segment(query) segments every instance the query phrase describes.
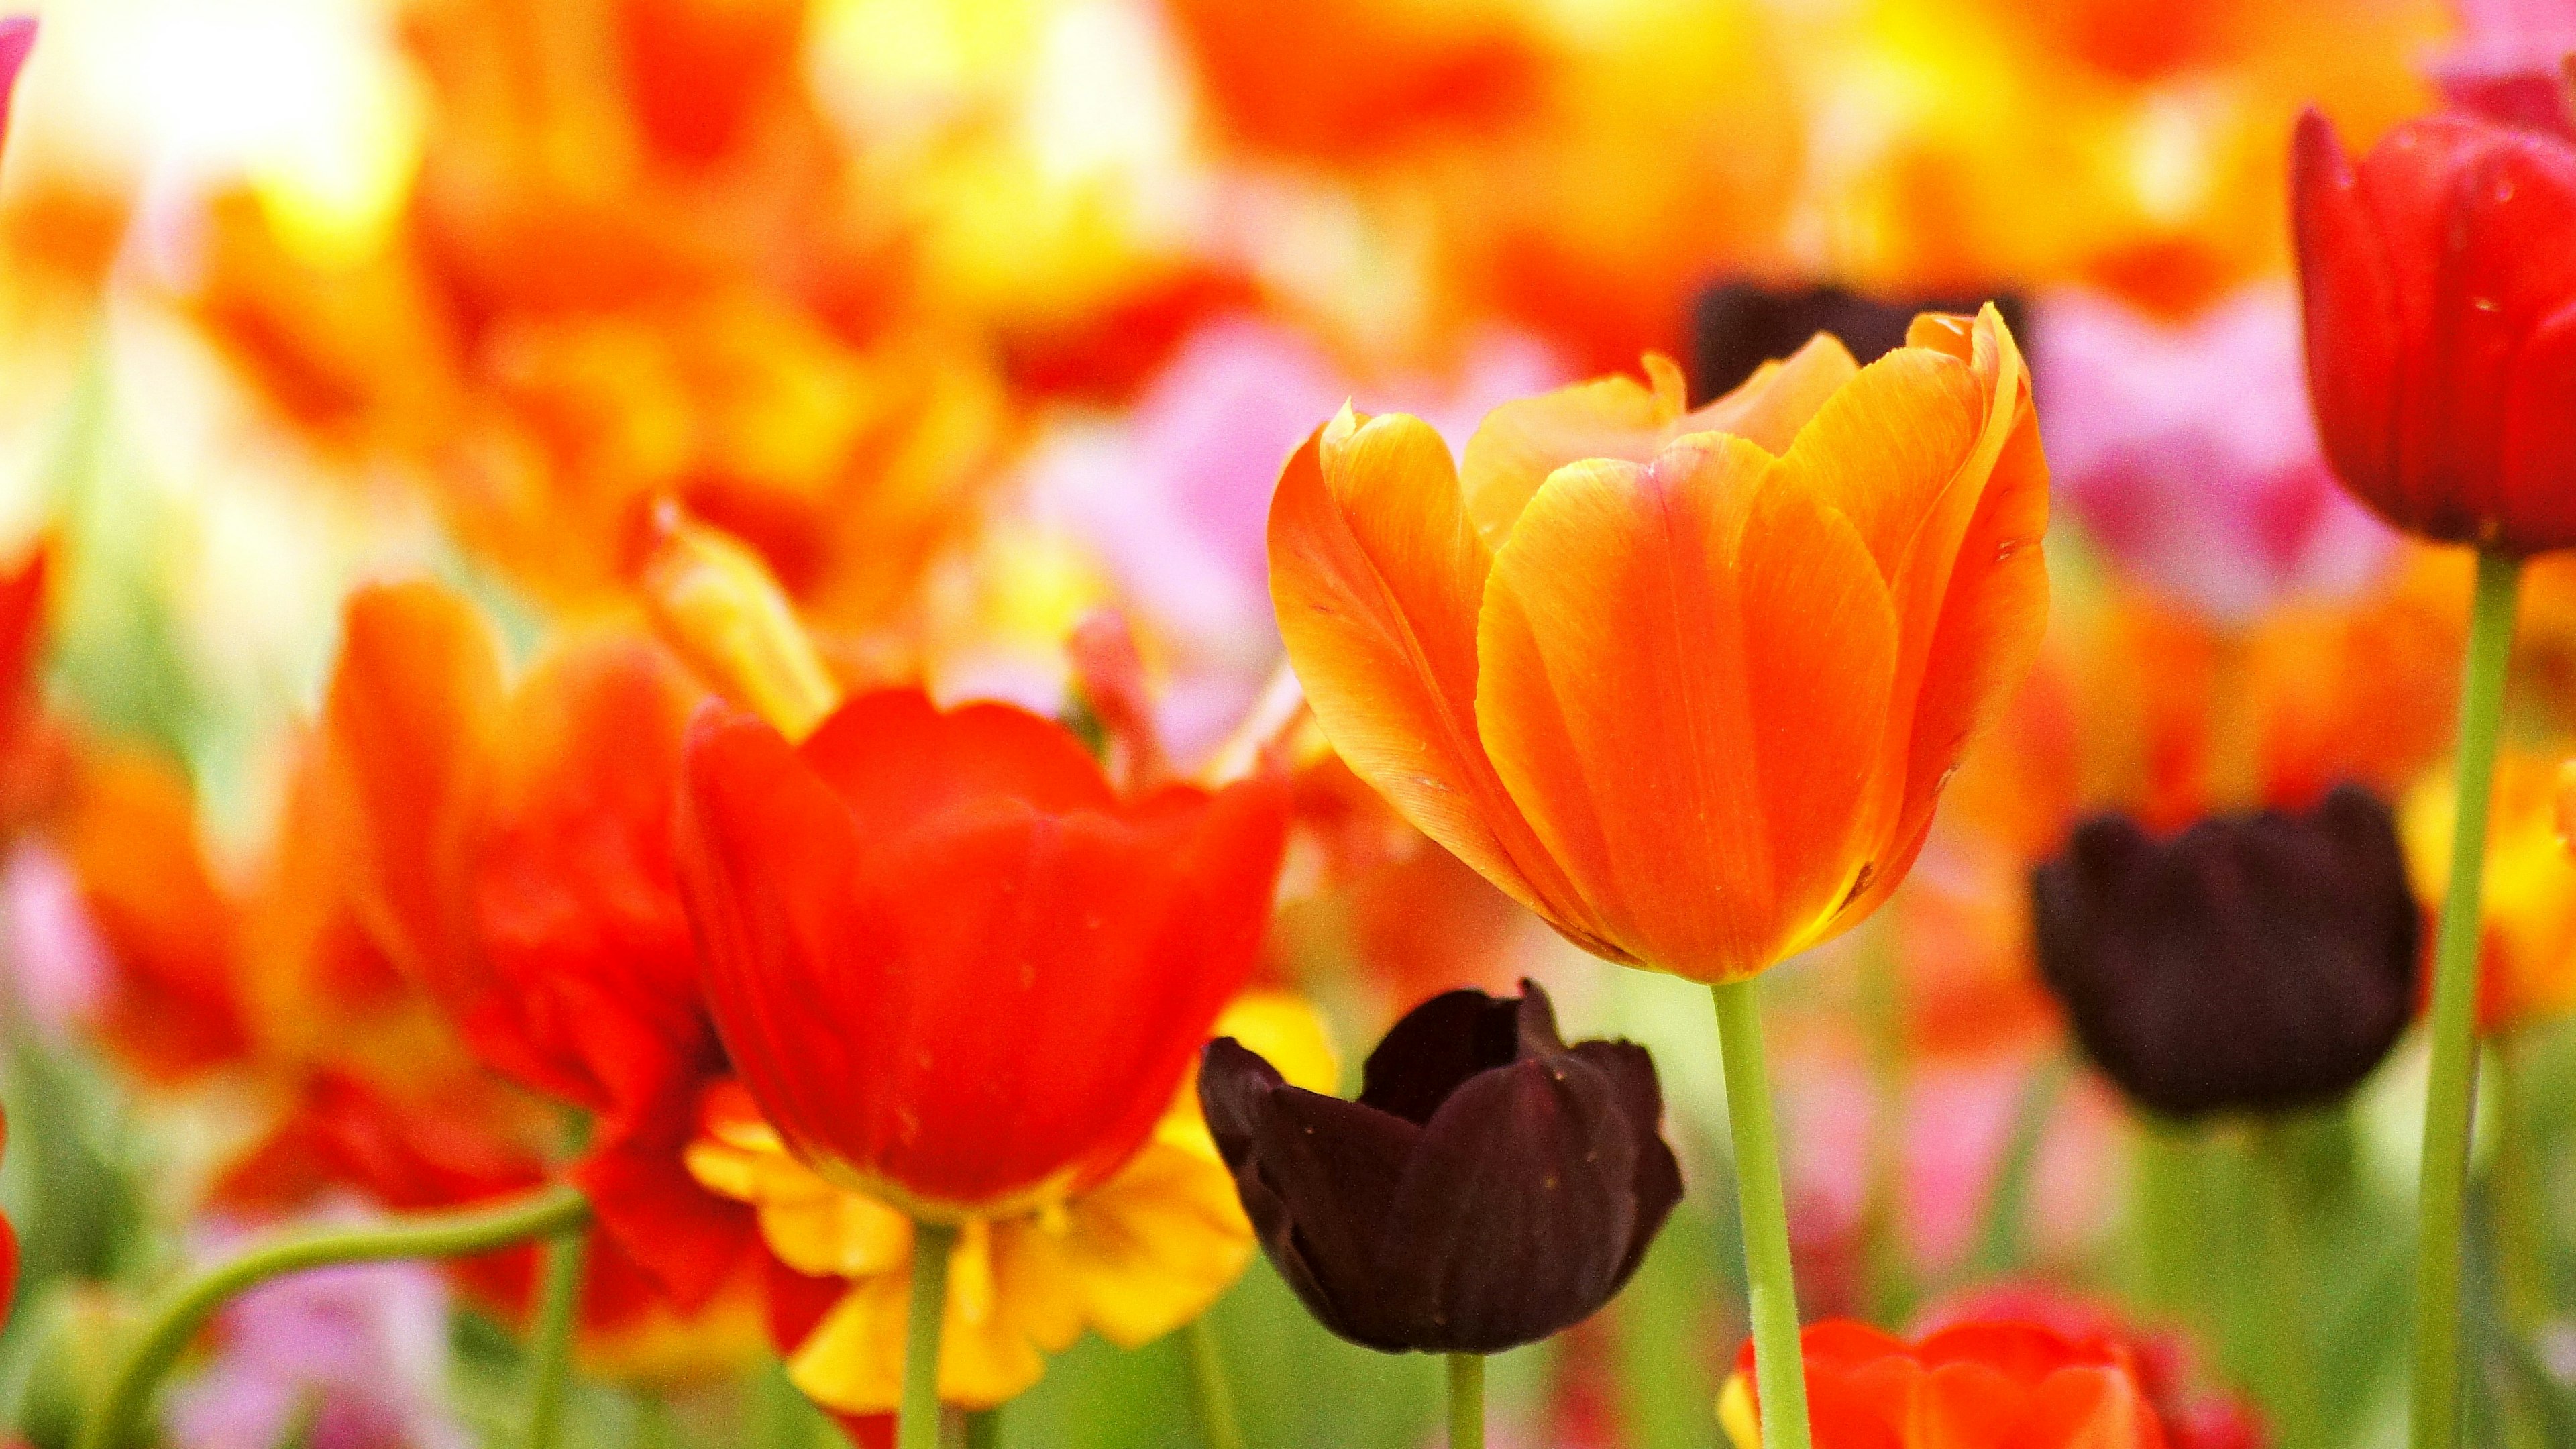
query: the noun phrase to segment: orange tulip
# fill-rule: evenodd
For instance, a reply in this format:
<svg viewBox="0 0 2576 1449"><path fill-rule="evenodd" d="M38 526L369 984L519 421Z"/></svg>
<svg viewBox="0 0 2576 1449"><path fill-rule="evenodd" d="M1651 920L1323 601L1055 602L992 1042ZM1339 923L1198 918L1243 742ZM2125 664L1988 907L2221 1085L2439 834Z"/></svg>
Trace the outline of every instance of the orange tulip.
<svg viewBox="0 0 2576 1449"><path fill-rule="evenodd" d="M1991 307L1973 320L1925 314L1903 347L1863 369L1828 335L1699 411L1685 413L1679 369L1650 355L1648 387L1617 377L1506 405L1488 416L1456 465L1431 428L1410 416L1336 417L1287 463L1269 521L1273 596L1290 656L1321 725L1346 760L1417 826L1594 954L1715 983L1743 978L1849 927L1887 896L1920 850L1943 781L2034 656L2046 609L2046 478L2022 358Z"/></svg>
<svg viewBox="0 0 2576 1449"><path fill-rule="evenodd" d="M1813 1440L1818 1449L1917 1449L1969 1445L1990 1449L2165 1449L2166 1435L2139 1382L2134 1356L2126 1344L2105 1335L2074 1339L2033 1322L1962 1322L1910 1344L1856 1321L1831 1320L1807 1326L1802 1335L1803 1358L1813 1407ZM1720 1402L1720 1417L1732 1441L1743 1449L1758 1444L1759 1409L1749 1343Z"/></svg>

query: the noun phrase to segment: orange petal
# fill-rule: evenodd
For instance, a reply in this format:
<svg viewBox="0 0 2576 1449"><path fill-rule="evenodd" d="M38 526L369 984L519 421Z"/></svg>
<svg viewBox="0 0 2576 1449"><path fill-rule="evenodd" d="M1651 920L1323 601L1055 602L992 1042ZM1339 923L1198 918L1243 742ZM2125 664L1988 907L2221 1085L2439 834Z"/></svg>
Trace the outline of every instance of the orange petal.
<svg viewBox="0 0 2576 1449"><path fill-rule="evenodd" d="M1851 888L1851 827L1884 727L1896 649L1896 625L1876 569L1851 525L1802 491L1767 487L1775 460L1743 439L1709 434L1680 442L1649 466L1600 461L1562 468L1533 499L1495 562L1482 613L1477 717L1497 770L1622 954L1701 981L1737 978L1774 962Z"/></svg>
<svg viewBox="0 0 2576 1449"><path fill-rule="evenodd" d="M468 602L437 584L415 582L362 588L347 603L342 654L326 694L323 727L331 768L367 825L361 833L366 861L354 893L360 918L385 954L419 979L438 982L458 958L462 810L468 777L478 766L501 701L500 665L494 638Z"/></svg>
<svg viewBox="0 0 2576 1449"><path fill-rule="evenodd" d="M1523 821L1485 757L1476 728L1476 615L1491 560L1484 541L1468 521L1446 448L1427 424L1401 414L1362 422L1346 411L1291 458L1280 479L1269 524L1272 596L1287 650L1315 714L1344 760L1412 823L1524 904L1565 924L1577 909L1572 891Z"/></svg>
<svg viewBox="0 0 2576 1449"><path fill-rule="evenodd" d="M1671 430L1675 435L1706 431L1732 433L1776 455L1789 448L1798 433L1828 400L1855 376L1859 367L1840 339L1820 332L1785 361L1766 363L1733 391L1678 420Z"/></svg>
<svg viewBox="0 0 2576 1449"><path fill-rule="evenodd" d="M1643 386L1625 375L1597 379L1498 406L1486 416L1466 446L1458 473L1467 511L1487 545L1498 548L1527 503L1556 469L1582 459L1611 458L1643 463L1655 455L1671 435L1671 425L1683 415L1685 395L1682 373L1670 359L1650 352L1643 361L1651 385Z"/></svg>

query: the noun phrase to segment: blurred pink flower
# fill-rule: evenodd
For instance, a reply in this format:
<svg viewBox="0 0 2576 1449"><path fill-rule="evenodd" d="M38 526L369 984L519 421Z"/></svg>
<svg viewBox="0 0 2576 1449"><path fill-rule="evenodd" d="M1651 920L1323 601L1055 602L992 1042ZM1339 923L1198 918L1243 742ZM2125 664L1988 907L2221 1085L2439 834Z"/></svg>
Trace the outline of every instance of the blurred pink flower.
<svg viewBox="0 0 2576 1449"><path fill-rule="evenodd" d="M310 1425L299 1441L313 1449L469 1449L470 1437L444 1412L449 1324L447 1290L433 1268L416 1262L336 1266L281 1278L244 1294L229 1306L219 1322L220 1348L207 1369L171 1393L165 1426L174 1449L274 1449L301 1425Z"/></svg>
<svg viewBox="0 0 2576 1449"><path fill-rule="evenodd" d="M2576 49L2576 0L2456 0L2461 29L2450 46L2431 59L2425 71L2452 106L2499 121L2556 130L2576 137L2576 112L2572 112L2564 65Z"/></svg>
<svg viewBox="0 0 2576 1449"><path fill-rule="evenodd" d="M1140 632L1155 644L1164 673L1160 724L1174 756L1185 766L1219 740L1240 716L1281 654L1267 591L1264 533L1270 497L1281 465L1307 435L1348 401L1363 411L1409 411L1425 418L1458 448L1492 405L1564 382L1563 368L1541 344L1513 334L1475 344L1452 381L1402 380L1380 387L1355 383L1306 337L1274 322L1240 317L1207 326L1189 340L1126 416L1097 425L1061 427L1028 466L1029 498L1039 514L1078 536L1103 565Z"/></svg>
<svg viewBox="0 0 2576 1449"><path fill-rule="evenodd" d="M14 847L0 866L0 970L7 972L12 1008L22 1010L38 1037L61 1040L91 1018L104 999L113 967L82 899L80 882L69 863L51 847L32 839Z"/></svg>
<svg viewBox="0 0 2576 1449"><path fill-rule="evenodd" d="M2185 325L2163 323L2098 294L2066 291L2041 300L2034 317L2035 386L2055 496L2120 565L2169 600L2225 624L2247 623L2287 595L2349 595L2368 583L2395 552L2395 536L2342 491L2322 457L2307 396L2297 302L2287 286L2265 285L2239 292Z"/></svg>
<svg viewBox="0 0 2576 1449"><path fill-rule="evenodd" d="M1899 1219L1904 1244L1917 1270L1939 1277L1955 1272L1967 1258L1989 1203L2031 1074L2046 1068L2025 1054L1919 1063L1906 1077ZM1783 1100L1784 1134L1793 1144L1788 1169L1794 1237L1830 1280L1857 1274L1871 1166L1872 1084L1858 1062L1808 1056L1800 1059ZM2118 1110L2082 1081L2068 1083L2050 1109L2033 1168L2025 1229L2032 1254L2043 1260L2083 1253L2108 1227L2116 1199ZM1802 1305L1807 1296L1806 1259L1801 1258Z"/></svg>

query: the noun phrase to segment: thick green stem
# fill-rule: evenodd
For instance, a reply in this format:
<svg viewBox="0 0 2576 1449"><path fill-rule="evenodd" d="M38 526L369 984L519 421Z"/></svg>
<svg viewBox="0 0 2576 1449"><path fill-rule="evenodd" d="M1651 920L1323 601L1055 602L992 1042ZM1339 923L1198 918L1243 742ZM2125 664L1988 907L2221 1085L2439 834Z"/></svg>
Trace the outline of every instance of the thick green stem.
<svg viewBox="0 0 2576 1449"><path fill-rule="evenodd" d="M2455 812L2448 888L2436 941L2431 1013L2431 1051L2421 1170L2412 1417L2414 1449L2455 1449L2460 1435L2463 1229L2477 1061L2475 1031L2482 931L2482 882L2488 815L2517 602L2520 564L2513 558L2483 552L2479 558L2464 673L2454 782Z"/></svg>
<svg viewBox="0 0 2576 1449"><path fill-rule="evenodd" d="M80 1436L80 1449L121 1449L132 1440L159 1383L208 1318L230 1298L270 1278L309 1268L356 1262L469 1256L560 1233L588 1222L589 1206L577 1189L556 1185L488 1207L417 1215L360 1226L301 1230L273 1238L183 1283L153 1314L144 1332L120 1364L99 1407Z"/></svg>
<svg viewBox="0 0 2576 1449"><path fill-rule="evenodd" d="M963 1428L964 1449L998 1449L1000 1442L1001 1412L997 1407L973 1412L965 1416Z"/></svg>
<svg viewBox="0 0 2576 1449"><path fill-rule="evenodd" d="M1799 1325L1785 1203L1755 978L1713 986L1738 1186L1744 1254L1750 1290L1750 1312L1763 1449L1809 1449L1810 1437Z"/></svg>
<svg viewBox="0 0 2576 1449"><path fill-rule="evenodd" d="M545 1253L542 1290L529 1344L529 1382L525 1438L527 1449L553 1449L560 1426L587 1259L589 1224L585 1219L550 1238Z"/></svg>
<svg viewBox="0 0 2576 1449"><path fill-rule="evenodd" d="M1231 1383L1213 1321L1204 1313L1185 1328L1185 1342L1193 1382L1201 1439L1208 1449L1243 1449L1244 1444Z"/></svg>
<svg viewBox="0 0 2576 1449"><path fill-rule="evenodd" d="M941 1419L938 1374L950 1252L958 1231L951 1225L915 1223L909 1308L897 1440L898 1449L941 1449Z"/></svg>
<svg viewBox="0 0 2576 1449"><path fill-rule="evenodd" d="M2260 1255L2266 1274L2260 1290L2271 1383L2270 1408L2280 1449L2328 1449L2323 1435L2324 1406L2308 1324L2308 1305L2314 1301L2314 1286L2308 1279L2306 1212L2291 1141L2280 1123L2264 1123L2253 1132L2250 1149L2262 1224Z"/></svg>
<svg viewBox="0 0 2576 1449"><path fill-rule="evenodd" d="M1473 1353L1454 1353L1447 1356L1447 1375L1450 1449L1483 1449L1485 1442L1484 1402L1484 1357Z"/></svg>

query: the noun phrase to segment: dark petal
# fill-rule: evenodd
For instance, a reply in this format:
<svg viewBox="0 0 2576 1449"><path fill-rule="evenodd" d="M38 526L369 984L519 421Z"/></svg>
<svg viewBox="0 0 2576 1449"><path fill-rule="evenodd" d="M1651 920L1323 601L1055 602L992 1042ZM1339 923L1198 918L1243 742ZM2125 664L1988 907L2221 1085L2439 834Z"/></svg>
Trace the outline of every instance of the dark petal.
<svg viewBox="0 0 2576 1449"><path fill-rule="evenodd" d="M1549 1061L1527 1061L1476 1076L1454 1092L1425 1129L1388 1216L1375 1265L1389 1314L1399 1315L1405 1346L1423 1351L1491 1353L1540 1339L1582 1320L1608 1301L1632 1252L1640 1212L1638 1151L1617 1083L1604 1070L1568 1053Z"/></svg>
<svg viewBox="0 0 2576 1449"><path fill-rule="evenodd" d="M1740 280L1708 288L1694 302L1690 367L1691 405L1697 407L1741 385L1763 362L1789 357L1820 331L1836 334L1858 362L1865 365L1904 344L1913 316L1926 310L1974 315L1984 297L1882 300L1827 286L1780 291ZM2019 299L2005 295L1995 299L2015 335L2026 336Z"/></svg>
<svg viewBox="0 0 2576 1449"><path fill-rule="evenodd" d="M1475 1073L1511 1064L1519 1056L1522 1001L1464 988L1432 997L1409 1011L1386 1035L1364 1063L1361 1103L1420 1125L1428 1122L1451 1093Z"/></svg>
<svg viewBox="0 0 2576 1449"><path fill-rule="evenodd" d="M2033 873L2035 936L2043 977L2062 1002L2086 1051L2133 1099L2180 1118L2230 1109L2277 1110L2339 1098L2378 1065L2412 1014L2420 920L2388 809L2367 793L2347 785L2303 817L2271 813L2206 820L2168 840L2152 841L2127 820L2109 816L2081 826L2066 853Z"/></svg>
<svg viewBox="0 0 2576 1449"><path fill-rule="evenodd" d="M1676 1156L1660 1136L1661 1098L1658 1079L1650 1054L1642 1047L1626 1041L1595 1041L1580 1042L1571 1049L1573 1055L1603 1071L1617 1089L1625 1124L1636 1147L1636 1180L1637 1218L1628 1254L1617 1271L1613 1293L1631 1276L1684 1190Z"/></svg>
<svg viewBox="0 0 2576 1449"><path fill-rule="evenodd" d="M1329 1329L1362 1345L1394 1352L1406 1347L1391 1328L1381 1285L1373 1269L1373 1249L1423 1131L1409 1122L1366 1106L1286 1086L1270 1064L1229 1038L1211 1042L1203 1057L1199 1089L1209 1125L1264 1249L1308 1309Z"/></svg>

